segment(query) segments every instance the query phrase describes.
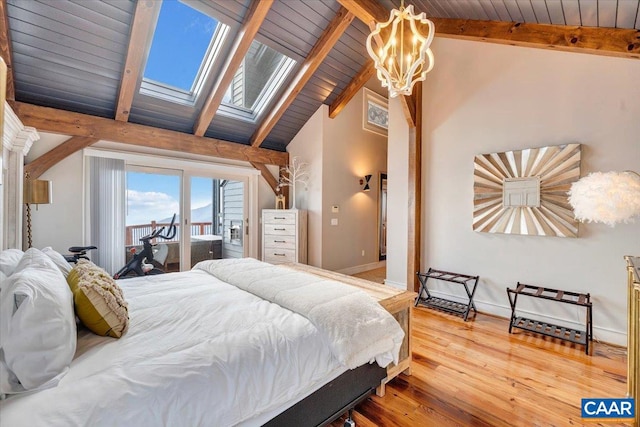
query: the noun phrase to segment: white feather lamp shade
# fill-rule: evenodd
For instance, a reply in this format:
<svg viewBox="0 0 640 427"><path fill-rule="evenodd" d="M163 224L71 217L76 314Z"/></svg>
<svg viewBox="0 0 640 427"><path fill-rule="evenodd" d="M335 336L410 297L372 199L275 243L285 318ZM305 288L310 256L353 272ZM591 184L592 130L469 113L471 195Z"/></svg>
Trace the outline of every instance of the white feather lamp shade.
<svg viewBox="0 0 640 427"><path fill-rule="evenodd" d="M613 226L618 222L625 222L634 221L634 217L640 215L640 175L630 171L623 172L594 172L573 183L569 192L569 202L574 210L575 218L583 222L601 222Z"/></svg>

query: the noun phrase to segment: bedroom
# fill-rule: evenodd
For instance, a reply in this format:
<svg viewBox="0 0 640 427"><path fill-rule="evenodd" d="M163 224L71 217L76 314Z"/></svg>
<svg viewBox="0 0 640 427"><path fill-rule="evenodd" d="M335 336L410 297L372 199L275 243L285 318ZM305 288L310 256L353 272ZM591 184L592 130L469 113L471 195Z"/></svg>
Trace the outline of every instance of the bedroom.
<svg viewBox="0 0 640 427"><path fill-rule="evenodd" d="M478 154L576 142L583 144L582 175L596 171L638 170L640 123L640 92L636 81L640 71L639 61L631 59L519 47L436 37L433 46L437 64L423 85L422 232L420 265L424 270L429 266L481 275L482 281L475 300L480 311L509 318L509 308L504 289L520 281L589 292L594 296L594 334L599 340L621 345L626 343L626 277L623 256L638 254L638 224L620 224L613 229L601 224L582 224L579 239L531 236L514 236L472 232L473 157ZM310 259L317 244L315 265L338 270L375 262L375 244L366 247L363 261L360 248L342 254L343 242L337 236L349 234L348 221L358 222L346 208L351 197L373 201L376 194L364 195L358 191L358 177L379 172L373 164L356 165L341 140L340 120L349 121L343 114L360 114L362 93L334 119L326 117L327 106L320 106L301 129L316 135L315 144L306 144L295 137L288 147L291 155L307 159L322 159L322 163L313 165L323 171L321 197L303 201L310 210L315 202L316 220L327 225L310 231ZM34 247L50 245L61 251L84 240L82 229L76 225L83 223L83 156L78 151L44 173L41 178L53 181L54 204L40 206L33 213ZM389 238L386 280L392 285L407 286L408 208L407 167L409 131L400 102L393 98L390 102L389 146L386 169L389 175ZM33 143L32 159L64 141L66 137L40 130L41 140ZM273 192L258 176L258 208L273 207ZM341 206L340 223L335 229L328 225L332 205ZM560 312L554 316L578 322L577 312ZM330 265L328 254L350 261L345 265ZM586 13L588 2L581 2ZM104 147L115 143L99 142Z"/></svg>

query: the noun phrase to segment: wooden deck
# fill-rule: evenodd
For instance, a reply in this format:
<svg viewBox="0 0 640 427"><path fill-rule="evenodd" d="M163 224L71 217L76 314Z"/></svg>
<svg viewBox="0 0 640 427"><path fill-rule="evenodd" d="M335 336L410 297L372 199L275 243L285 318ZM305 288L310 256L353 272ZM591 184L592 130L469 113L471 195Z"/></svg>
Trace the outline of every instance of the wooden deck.
<svg viewBox="0 0 640 427"><path fill-rule="evenodd" d="M413 312L413 356L411 376L401 375L387 384L386 395L382 397L373 396L359 406L354 416L358 427L381 426L528 426L628 426L632 424L583 422L580 415L580 405L582 397L624 397L626 392L626 359L624 349L594 342L593 356L585 355L583 346L520 331L508 335L509 321L505 319L479 314L466 323L458 317L423 308L415 308ZM331 426L342 427L342 421L335 421Z"/></svg>

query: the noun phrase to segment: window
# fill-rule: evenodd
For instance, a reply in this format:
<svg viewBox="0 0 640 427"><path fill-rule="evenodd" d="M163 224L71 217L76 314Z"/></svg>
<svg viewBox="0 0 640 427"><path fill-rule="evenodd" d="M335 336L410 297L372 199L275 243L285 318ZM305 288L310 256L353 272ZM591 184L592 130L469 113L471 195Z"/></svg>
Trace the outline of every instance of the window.
<svg viewBox="0 0 640 427"><path fill-rule="evenodd" d="M175 0L165 0L162 4L146 64L140 91L142 94L189 105L193 105L215 60L229 28L213 18Z"/></svg>
<svg viewBox="0 0 640 427"><path fill-rule="evenodd" d="M232 82L226 92L218 112L220 114L254 122L264 109L266 105L272 98L287 76L294 64L294 60L255 40L254 40L236 73Z"/></svg>
<svg viewBox="0 0 640 427"><path fill-rule="evenodd" d="M141 94L189 106L194 105L206 81L211 78L210 74L229 30L228 26L209 16L177 0L163 0L145 66L140 92ZM218 110L222 115L251 122L255 122L282 84L295 64L294 60L258 41L254 40L238 68Z"/></svg>

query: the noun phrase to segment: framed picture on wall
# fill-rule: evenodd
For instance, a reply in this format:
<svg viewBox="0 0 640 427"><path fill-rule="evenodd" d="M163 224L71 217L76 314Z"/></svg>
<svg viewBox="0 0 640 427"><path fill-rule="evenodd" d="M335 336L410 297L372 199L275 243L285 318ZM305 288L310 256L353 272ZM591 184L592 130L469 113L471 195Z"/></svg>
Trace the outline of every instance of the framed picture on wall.
<svg viewBox="0 0 640 427"><path fill-rule="evenodd" d="M388 134L388 102L386 98L366 88L364 90L363 115L363 129L385 136Z"/></svg>

